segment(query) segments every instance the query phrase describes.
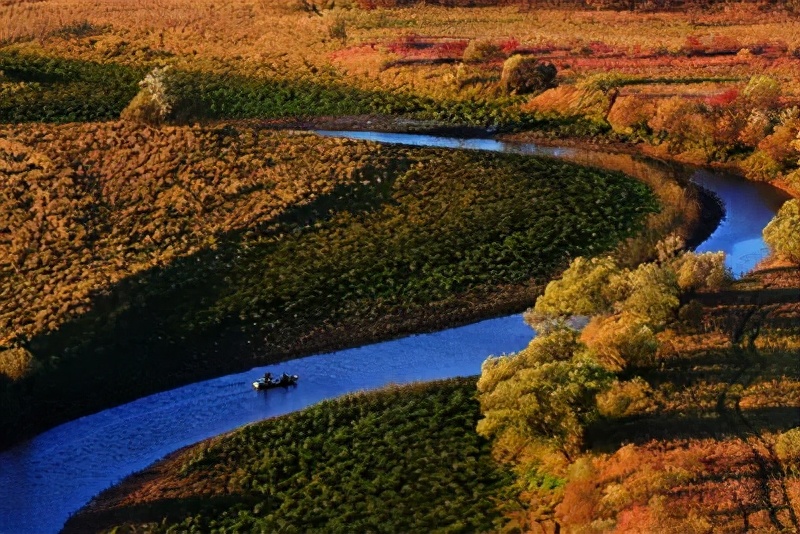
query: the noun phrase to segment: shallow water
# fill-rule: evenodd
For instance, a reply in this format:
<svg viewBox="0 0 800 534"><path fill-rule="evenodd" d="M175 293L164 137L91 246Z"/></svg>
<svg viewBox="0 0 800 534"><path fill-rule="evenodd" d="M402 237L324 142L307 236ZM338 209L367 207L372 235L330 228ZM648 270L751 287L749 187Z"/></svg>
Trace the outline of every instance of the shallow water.
<svg viewBox="0 0 800 534"><path fill-rule="evenodd" d="M489 355L514 352L526 346L534 334L517 314L430 334L414 336L353 349L298 359L278 366L263 367L170 390L63 424L0 454L0 533L45 533L58 531L67 519L97 493L178 448L255 421L295 411L319 401L355 391L380 387L387 384L479 374L481 362ZM764 253L761 230L787 197L776 189L722 174L699 171L694 176L700 184L717 193L727 206L727 218L699 250L723 250L730 255L729 264L737 273L751 268ZM498 151L575 158L580 150L507 143L484 139L468 140L428 136L361 132L319 132L323 134L406 144ZM298 387L257 392L249 384L266 371L280 374L283 370L300 375Z"/></svg>

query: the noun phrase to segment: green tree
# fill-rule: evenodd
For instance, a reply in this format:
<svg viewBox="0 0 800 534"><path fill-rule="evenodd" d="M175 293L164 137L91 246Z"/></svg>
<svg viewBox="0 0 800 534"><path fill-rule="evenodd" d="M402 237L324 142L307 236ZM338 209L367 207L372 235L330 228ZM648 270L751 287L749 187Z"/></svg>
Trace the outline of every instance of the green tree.
<svg viewBox="0 0 800 534"><path fill-rule="evenodd" d="M674 316L680 303L679 298L680 290L675 272L668 266L659 265L654 263L648 263L641 265L627 276L628 296L617 305L621 310L637 316L644 322L656 328L661 328Z"/></svg>
<svg viewBox="0 0 800 534"><path fill-rule="evenodd" d="M543 314L560 316L583 315L593 315L607 311L618 298L619 282L622 271L613 259L609 257L587 259L580 257L574 260L559 279L550 282L547 286L543 295L538 298L534 310L538 314Z"/></svg>
<svg viewBox="0 0 800 534"><path fill-rule="evenodd" d="M781 208L776 216L763 230L763 236L765 241L774 253L791 261L796 263L800 263L800 201L793 199L785 203Z"/></svg>
<svg viewBox="0 0 800 534"><path fill-rule="evenodd" d="M542 442L555 447L570 460L581 448L585 428L598 417L596 396L611 384L613 375L592 359L583 355L585 350L576 342L575 335L562 330L534 340L528 348L520 354L491 359L484 364L478 385L480 406L483 416L477 426L478 433L489 438L497 438L509 433L527 440ZM556 359L548 359L548 354L552 354Z"/></svg>
<svg viewBox="0 0 800 534"><path fill-rule="evenodd" d="M725 265L725 254L721 252L707 252L703 253L687 252L680 255L670 262L670 267L675 271L678 285L681 291L696 291L701 289L716 290L721 289L731 281L731 275Z"/></svg>

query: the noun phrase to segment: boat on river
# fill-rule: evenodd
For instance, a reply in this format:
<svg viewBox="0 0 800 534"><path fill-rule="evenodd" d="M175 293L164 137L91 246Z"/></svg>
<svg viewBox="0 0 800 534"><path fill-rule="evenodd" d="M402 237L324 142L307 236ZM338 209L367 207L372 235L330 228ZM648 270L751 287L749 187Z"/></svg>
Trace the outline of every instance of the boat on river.
<svg viewBox="0 0 800 534"><path fill-rule="evenodd" d="M277 378L264 377L257 380L252 383L254 389L258 390L273 389L271 388L295 386L299 378L297 374L289 375L284 373L281 377Z"/></svg>

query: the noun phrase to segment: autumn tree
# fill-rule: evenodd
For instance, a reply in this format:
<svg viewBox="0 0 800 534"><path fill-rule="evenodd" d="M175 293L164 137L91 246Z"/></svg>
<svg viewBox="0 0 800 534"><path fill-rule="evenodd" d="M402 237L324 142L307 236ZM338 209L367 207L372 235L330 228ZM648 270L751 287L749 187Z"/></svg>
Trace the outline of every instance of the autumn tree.
<svg viewBox="0 0 800 534"><path fill-rule="evenodd" d="M627 286L627 296L616 305L618 309L637 317L643 322L657 328L663 327L675 314L680 303L679 298L680 290L675 272L667 266L650 263L640 265L636 270L630 272L625 279Z"/></svg>
<svg viewBox="0 0 800 534"><path fill-rule="evenodd" d="M763 236L765 241L774 253L793 262L800 263L800 201L793 199L786 202L781 208L776 216L763 230Z"/></svg>
<svg viewBox="0 0 800 534"><path fill-rule="evenodd" d="M477 427L478 433L488 438L498 438L506 434L554 446L569 460L581 449L585 427L598 417L596 395L607 388L612 380L612 374L586 355L573 330L560 330L537 338L523 351L515 355L490 358L484 363L478 384L479 398L483 416Z"/></svg>
<svg viewBox="0 0 800 534"><path fill-rule="evenodd" d="M613 259L609 257L587 259L580 257L575 259L559 279L550 282L547 286L543 295L538 298L534 310L538 313L559 316L582 315L593 315L607 311L619 296L618 292L622 271Z"/></svg>
<svg viewBox="0 0 800 534"><path fill-rule="evenodd" d="M732 280L731 274L725 265L725 254L721 252L707 252L703 253L687 252L680 255L674 259L670 266L675 272L678 285L682 292L694 291L705 289L714 291L722 289Z"/></svg>
<svg viewBox="0 0 800 534"><path fill-rule="evenodd" d="M631 368L648 366L652 364L656 355L659 345L653 329L647 323L637 316L627 313L622 313L609 316L596 316L582 332L581 340L587 345L593 355L598 361L611 370L618 371Z"/></svg>

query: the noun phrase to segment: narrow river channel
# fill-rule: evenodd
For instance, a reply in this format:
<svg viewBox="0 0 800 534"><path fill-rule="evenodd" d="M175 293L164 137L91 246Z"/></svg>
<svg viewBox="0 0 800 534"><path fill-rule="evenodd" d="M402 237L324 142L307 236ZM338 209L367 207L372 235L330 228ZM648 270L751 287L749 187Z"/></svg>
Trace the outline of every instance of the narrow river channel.
<svg viewBox="0 0 800 534"><path fill-rule="evenodd" d="M534 335L517 314L429 334L413 336L367 346L297 359L277 366L263 367L166 391L60 425L0 454L0 534L46 533L59 531L68 517L97 493L176 449L249 423L295 411L320 401L356 391L376 388L390 384L479 374L482 361L489 355L520 351ZM737 274L750 270L766 251L760 232L788 197L770 186L719 173L696 171L692 179L718 195L726 206L726 218L698 250L724 250L728 255L728 264ZM421 135L362 132L317 132L321 135L368 139L380 142L543 155L581 161L581 150L501 142L488 139L461 139ZM249 384L267 370L277 374L285 370L301 376L297 388L255 392Z"/></svg>

